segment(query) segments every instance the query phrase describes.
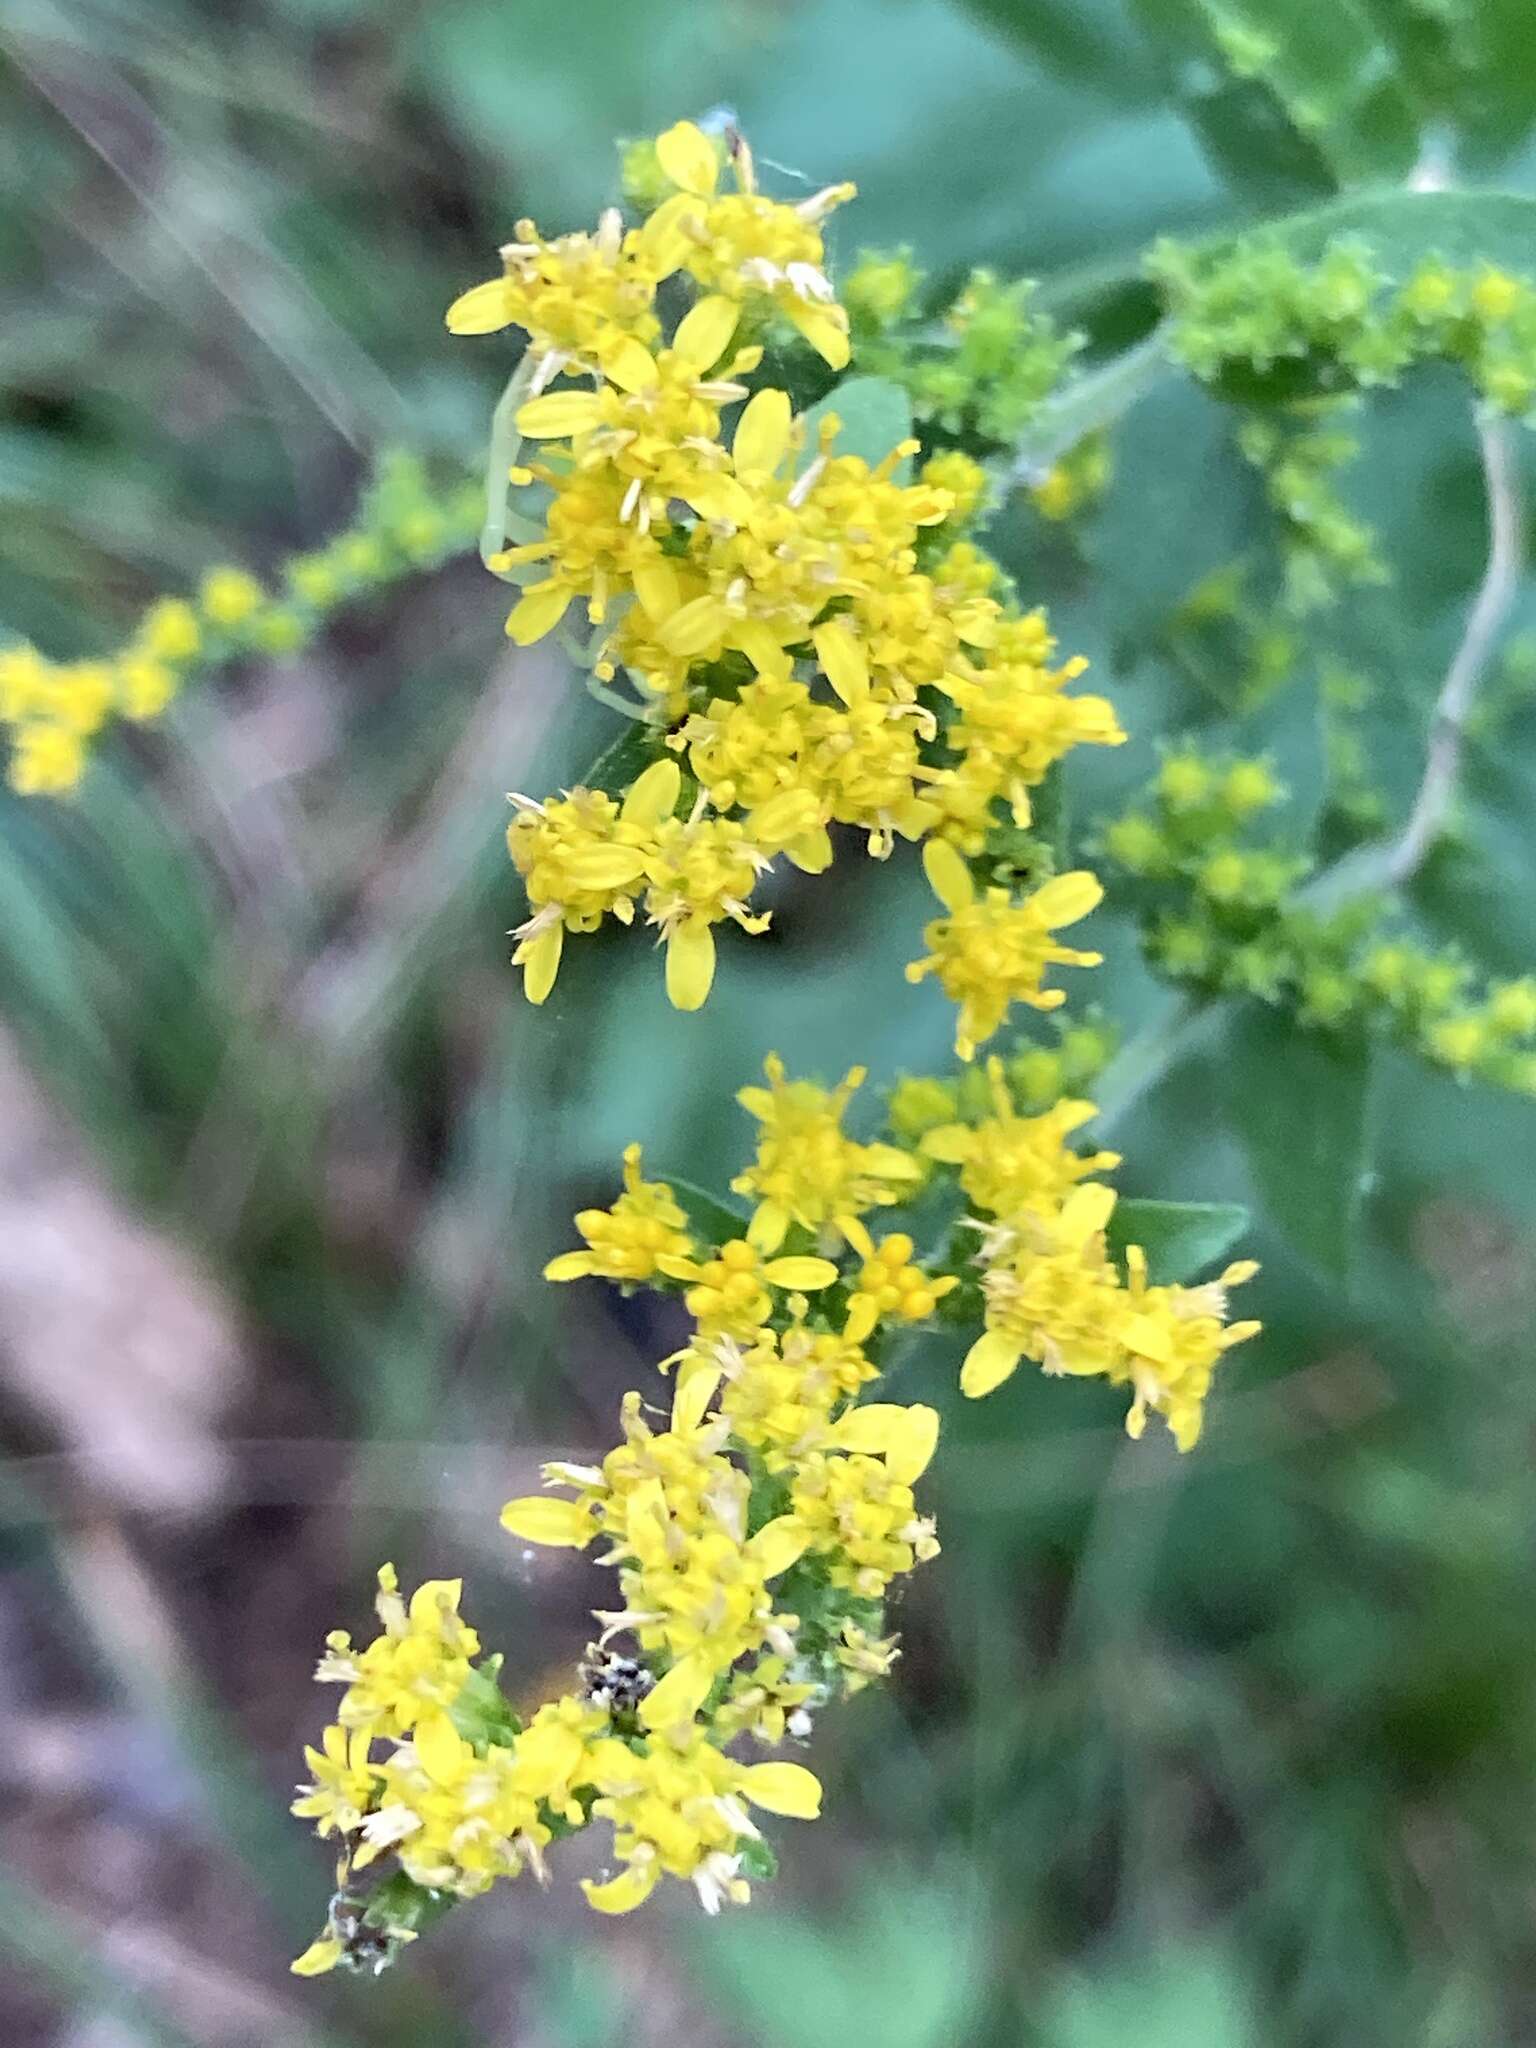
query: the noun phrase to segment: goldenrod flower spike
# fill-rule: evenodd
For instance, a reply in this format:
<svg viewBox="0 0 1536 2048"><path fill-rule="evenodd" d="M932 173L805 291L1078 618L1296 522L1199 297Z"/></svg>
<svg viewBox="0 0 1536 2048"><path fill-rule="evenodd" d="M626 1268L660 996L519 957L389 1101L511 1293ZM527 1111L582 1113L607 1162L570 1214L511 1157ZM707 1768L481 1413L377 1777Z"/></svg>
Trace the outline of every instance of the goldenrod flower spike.
<svg viewBox="0 0 1536 2048"><path fill-rule="evenodd" d="M1050 1374L1103 1377L1126 1390L1131 1435L1157 1411L1183 1450L1195 1443L1215 1365L1258 1326L1227 1321L1226 1292L1254 1270L1240 1261L1204 1287L1156 1286L1134 1246L1120 1269L1107 1247L1115 1154L1073 1147L1094 1105L1064 1096L1026 1117L997 1058L978 1089L939 1079L903 1083L890 1098L889 1138L849 1133L862 1067L832 1086L795 1077L775 1053L737 1099L757 1127L753 1156L730 1185L752 1206L727 1242L706 1241L695 1198L645 1174L631 1144L614 1201L576 1216L580 1244L549 1261L545 1277L676 1292L692 1327L674 1356L670 1408L625 1394L621 1440L596 1462L548 1461L543 1492L508 1501L501 1522L515 1543L588 1552L616 1587L574 1689L519 1725L459 1608L459 1581L430 1580L406 1600L391 1566L379 1573L379 1637L362 1649L334 1634L316 1675L345 1689L293 1809L341 1847L337 1892L325 1930L292 1967L303 1975L377 1958L417 1930L352 1891L356 1873L387 1868L437 1905L544 1867L551 1839L596 1824L612 1835L584 1896L605 1915L636 1910L666 1878L690 1882L706 1912L748 1900L752 1875L772 1865L752 1811L804 1820L820 1813L821 1785L799 1762L745 1760L738 1748L806 1740L821 1709L889 1673L898 1643L877 1631L892 1584L938 1553L937 1531L915 1496L939 1443L938 1409L877 1396L885 1339L942 1311L976 1331L960 1373L965 1396L989 1394L1028 1360ZM531 644L578 606L597 629L588 656L600 683L626 677L647 709L652 757L625 790L514 798L507 842L530 902L514 955L533 1003L551 993L567 935L642 919L659 935L670 1001L694 1011L710 993L719 924L764 930L749 901L759 876L780 853L811 874L831 862L835 826L853 827L876 858L915 840L940 908L909 976L933 975L956 1006L962 1059L1001 1028L1013 1003L1054 1008L1047 969L1098 960L1056 941L1103 893L1088 872L1063 873L1022 894L976 879L1000 829L1029 823L1033 788L1073 746L1122 737L1107 703L1067 693L1082 665L1056 666L1043 619L1007 607L994 565L954 531L986 481L964 456L934 457L913 485L896 481L915 444L903 441L874 463L840 453L830 417L811 446L784 390L747 386L761 352L737 334L783 315L838 367L848 330L823 271L819 221L848 187L789 208L756 191L750 153L682 122L656 142L651 219L548 242L522 222L501 278L464 295L449 316L460 332L521 325L531 351L513 424L540 452L515 478L548 491L540 535L495 554L497 570L524 584L507 631ZM920 1254L911 1234L870 1224L948 1174L975 1211L976 1259ZM17 656L0 657L0 710L31 703L48 678ZM656 312L656 283L680 270L700 289L668 341ZM240 616L253 596L232 571L204 588L203 615ZM143 658L169 661L185 621L164 613ZM74 682L79 725L97 702L88 676ZM65 774L37 741L32 772ZM1512 989L1506 1011L1536 1010L1530 990Z"/></svg>
<svg viewBox="0 0 1536 2048"><path fill-rule="evenodd" d="M749 907L755 880L781 853L807 874L831 864L835 824L857 827L871 856L888 858L900 838L979 855L1003 812L1027 824L1031 789L1074 744L1112 744L1122 736L1104 700L1066 694L1082 663L1047 668L1051 642L1037 613L1014 618L1002 600L995 564L958 537L918 569L924 534L980 503L979 471L964 457L935 458L914 485L896 480L918 443L904 438L876 462L838 453L838 419L825 415L812 448L784 389L745 384L762 357L759 344L734 348L738 326L777 308L835 359L845 351L845 319L822 272L819 222L844 188L790 208L756 192L745 146L730 149L740 190L719 191L726 152L691 123L679 123L656 145L656 173L673 188L638 231L606 218L595 235L546 243L521 223L496 301L530 332L528 389L514 422L541 453L518 477L547 490L539 536L497 552L492 566L524 586L506 624L517 644L533 645L581 605L597 630L589 655L599 685L624 677L657 721L657 745L685 758L702 794L687 819L658 819L655 835L615 835L611 816L558 799L512 835L532 905L515 953L531 1000L546 999L569 932L589 932L608 915L630 923L638 902L664 942L666 991L678 1009L700 1008L714 984L719 923L760 934L768 919ZM969 919L971 959L946 962L947 983L964 981L998 938L1017 955L1014 992L977 989L960 1022L967 1044L991 1034L1013 997L1051 1007L1032 962L1089 958L1043 947L1028 915L1006 919L991 893ZM654 284L672 269L687 271L702 291L668 339L656 315ZM721 662L745 662L753 674L716 695L710 679ZM1044 895L1031 915L1068 921L1064 902ZM971 888L956 852L945 887ZM578 826L600 841L600 849L576 844ZM591 381L555 388L557 375Z"/></svg>
<svg viewBox="0 0 1536 2048"><path fill-rule="evenodd" d="M938 1553L937 1534L912 1495L936 1451L940 1417L931 1405L862 1398L877 1371L861 1344L878 1330L932 1310L960 1276L924 1273L904 1232L876 1243L856 1211L911 1184L894 1166L923 1171L901 1145L862 1145L842 1132L842 1118L864 1075L855 1068L835 1091L791 1079L771 1056L764 1086L741 1091L761 1130L757 1162L743 1178L787 1231L820 1229L839 1257L779 1253L745 1235L706 1253L692 1248L674 1191L642 1177L639 1147L625 1152L623 1190L611 1208L577 1219L588 1249L554 1262L555 1278L585 1272L682 1288L695 1333L678 1357L670 1417L657 1428L637 1392L623 1401L623 1441L598 1464L548 1463L546 1493L508 1502L502 1523L517 1541L594 1552L616 1576L622 1605L603 1613L585 1692L543 1706L527 1727L497 1726L456 1580L427 1581L406 1600L391 1566L380 1571L380 1638L361 1651L333 1635L317 1675L346 1687L336 1722L306 1757L312 1774L294 1809L344 1846L334 1921L294 1966L305 1975L355 1960L348 1877L390 1857L418 1887L468 1899L501 1878L544 1869L542 1853L556 1827L612 1826L614 1870L582 1886L595 1911L633 1911L666 1876L691 1881L706 1911L747 1900L758 1832L749 1810L813 1819L822 1797L816 1777L794 1762L744 1763L729 1750L743 1736L772 1745L809 1730L813 1707L887 1673L897 1647L863 1625L895 1579ZM990 1391L1029 1357L1053 1373L1100 1374L1129 1389L1132 1435L1155 1407L1184 1449L1196 1440L1213 1366L1256 1326L1226 1323L1225 1291L1253 1273L1242 1261L1202 1288L1153 1287L1134 1247L1123 1277L1105 1250L1113 1189L1083 1176L1110 1155L1069 1155L1065 1142L1092 1111L1074 1103L1033 1119L1018 1116L999 1063L986 1074L993 1115L971 1126L929 1124L930 1155L967 1175L979 1210L985 1329L966 1359L961 1385L971 1397ZM674 763L662 762L637 781L625 811L636 831L663 825L680 794ZM779 1511L756 1527L748 1462L772 1482ZM965 910L969 871L940 856L934 877ZM801 1643L804 1588L814 1597L823 1648ZM848 1286L846 1315L815 1305L839 1281ZM472 1698L473 1727L497 1731L474 1740L459 1717ZM633 1656L603 1647L627 1632Z"/></svg>
<svg viewBox="0 0 1536 2048"><path fill-rule="evenodd" d="M251 654L284 655L296 651L316 633L325 615L353 598L448 557L468 544L480 516L462 486L444 498L432 494L420 463L393 456L365 496L356 524L318 553L292 558L269 586L236 565L215 565L202 577L195 599L160 598L149 604L121 647L97 660L52 662L26 643L0 648L0 726L8 727L12 745L8 780L23 795L61 795L77 786L91 758L92 745L116 718L139 722L157 718L199 669Z"/></svg>

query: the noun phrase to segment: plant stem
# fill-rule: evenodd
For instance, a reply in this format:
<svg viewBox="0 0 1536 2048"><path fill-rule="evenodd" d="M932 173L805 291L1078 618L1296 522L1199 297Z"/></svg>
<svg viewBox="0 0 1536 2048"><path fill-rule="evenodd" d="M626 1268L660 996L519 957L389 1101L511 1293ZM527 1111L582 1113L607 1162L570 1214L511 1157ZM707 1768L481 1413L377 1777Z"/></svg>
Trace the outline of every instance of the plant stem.
<svg viewBox="0 0 1536 2048"><path fill-rule="evenodd" d="M533 377L534 360L532 351L525 351L510 377L493 412L486 467L486 516L478 545L482 561L489 567L491 559L505 546L507 527L507 498L509 473L521 445L515 418L528 393Z"/></svg>
<svg viewBox="0 0 1536 2048"><path fill-rule="evenodd" d="M1399 887L1418 871L1442 831L1454 796L1469 713L1520 587L1524 562L1524 518L1518 466L1510 425L1506 420L1485 418L1478 428L1486 484L1490 541L1486 570L1469 613L1464 634L1446 674L1433 711L1423 777L1404 830L1386 857L1385 880Z"/></svg>
<svg viewBox="0 0 1536 2048"><path fill-rule="evenodd" d="M1524 564L1524 510L1514 438L1507 420L1484 418L1478 428L1487 491L1489 547L1485 571L1469 611L1463 635L1447 669L1432 712L1423 773L1404 828L1396 838L1355 848L1311 879L1299 893L1298 901L1315 910L1328 910L1380 887L1402 887L1420 870L1443 831L1454 799L1469 716L1520 586Z"/></svg>
<svg viewBox="0 0 1536 2048"><path fill-rule="evenodd" d="M1112 424L1173 368L1167 350L1169 328L1165 322L1132 348L1074 382L1042 406L1017 445L1010 474L1013 484L1038 484L1062 456L1091 433Z"/></svg>

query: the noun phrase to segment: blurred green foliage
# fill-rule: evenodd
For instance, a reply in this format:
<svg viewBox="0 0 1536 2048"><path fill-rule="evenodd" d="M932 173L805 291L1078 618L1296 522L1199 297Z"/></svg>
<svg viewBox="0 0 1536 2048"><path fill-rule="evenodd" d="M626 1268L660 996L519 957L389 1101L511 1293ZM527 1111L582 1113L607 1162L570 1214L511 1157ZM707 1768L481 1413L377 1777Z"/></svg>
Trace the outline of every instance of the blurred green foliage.
<svg viewBox="0 0 1536 2048"><path fill-rule="evenodd" d="M1130 1078L1114 1131L1129 1195L1252 1205L1266 1336L1230 1366L1195 1458L1123 1443L1110 1397L1021 1375L984 1408L961 1408L944 1348L907 1360L896 1393L941 1401L949 1439L934 1476L946 1552L900 1614L907 1652L891 1698L864 1697L818 1745L832 1818L753 1910L726 1925L660 1917L612 1933L508 1904L379 1986L307 1995L265 2038L332 2044L505 2041L510 1940L521 2038L572 2048L695 2020L699 2040L819 2048L861 2027L885 2048L1471 2044L1536 2031L1536 1642L1530 1632L1536 1104L1457 1083L1400 1052L1333 1046L1237 999L1185 1014L1145 967L1130 917L1112 918L1094 998L1156 1058ZM178 1756L187 1811L241 1877L233 1954L270 1987L327 1886L277 1817L321 1630L362 1613L371 1563L395 1549L407 1577L457 1557L463 1531L390 1496L392 1446L602 1444L618 1391L665 1336L584 1289L547 1301L537 1270L637 1137L654 1169L721 1187L746 1148L745 1119L721 1108L769 1050L827 1076L860 1059L880 1084L943 1064L949 1025L940 997L901 982L927 891L902 859L778 885L773 937L731 950L706 1013L671 1013L644 948L590 941L540 1014L520 1005L503 935L519 911L501 843L505 789L569 781L611 735L596 707L531 660L507 664L496 588L461 563L346 616L298 665L258 664L183 699L161 731L111 746L70 805L0 799L0 1003L29 1060L143 1214L193 1243L242 1309L259 1368L249 1433L347 1444L349 1514L274 1499L258 1546L231 1503L238 1569L137 1531L196 1652L198 1693L145 1683L129 1647L74 1683L129 1703ZM907 244L939 290L976 264L1041 280L1036 305L1084 332L1092 365L1151 326L1141 255L1157 235L1209 236L1421 170L1517 195L1469 249L1532 265L1536 89L1525 0L798 0L376 7L358 1L10 0L1 29L0 620L61 658L112 646L147 598L224 559L263 567L341 526L376 452L404 442L453 474L475 460L507 347L448 342L440 313L521 215L578 225L614 193L613 141L725 103L790 176L859 179L838 251ZM1117 702L1133 745L1068 775L1074 831L1121 808L1171 736L1274 760L1300 843L1335 798L1328 662L1364 679L1349 716L1382 816L1400 820L1420 776L1427 717L1488 545L1467 399L1431 371L1364 412L1347 490L1392 572L1304 636L1276 623L1280 538L1220 393L1162 380L1120 421L1103 499L1061 526L1010 500L992 542ZM1510 977L1536 962L1536 701L1515 658L1485 695L1451 835L1412 883L1411 932ZM112 2015L130 2042L244 2038L160 2005L77 1939L73 1903L31 1868L5 1880L0 1937L50 2012ZM18 1503L3 1539L16 1586L89 1635L66 1570L77 1498ZM487 1545L467 1605L537 1675L576 1646ZM1258 583L1257 625L1191 623L1189 596L1241 561ZM232 1646L246 1601L291 1632Z"/></svg>

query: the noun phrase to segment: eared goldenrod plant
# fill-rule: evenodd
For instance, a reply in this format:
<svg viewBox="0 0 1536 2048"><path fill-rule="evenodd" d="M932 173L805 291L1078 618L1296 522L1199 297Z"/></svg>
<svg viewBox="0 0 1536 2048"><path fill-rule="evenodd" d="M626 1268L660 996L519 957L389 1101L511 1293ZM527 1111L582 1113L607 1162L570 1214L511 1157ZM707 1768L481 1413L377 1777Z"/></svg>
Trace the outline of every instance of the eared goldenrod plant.
<svg viewBox="0 0 1536 2048"><path fill-rule="evenodd" d="M340 1849L339 1887L326 1928L295 1969L377 1964L443 1906L544 1866L553 1839L595 1828L601 1843L581 1888L598 1912L629 1912L667 1878L689 1881L710 1913L774 1870L762 1817L815 1818L822 1791L801 1750L824 1710L890 1670L892 1589L939 1548L918 1493L939 1439L938 1409L883 1396L881 1367L898 1332L943 1316L968 1335L960 1389L981 1398L1027 1361L1048 1374L1101 1377L1124 1390L1131 1435L1159 1414L1182 1450L1195 1445L1215 1367L1257 1324L1228 1320L1227 1289L1252 1275L1247 1261L1198 1286L1156 1282L1137 1244L1111 1244L1114 1154L1077 1148L1089 1100L1019 1101L1002 1057L988 1056L981 1094L940 1078L905 1084L880 1136L849 1131L862 1071L830 1089L769 1059L764 1082L739 1092L757 1138L731 1190L751 1206L738 1212L647 1175L633 1146L613 1205L577 1216L581 1245L550 1263L551 1282L603 1281L679 1295L691 1333L657 1368L671 1384L624 1397L619 1445L596 1464L549 1463L545 1493L509 1502L501 1519L513 1542L592 1551L616 1583L570 1691L521 1720L460 1609L460 1582L428 1582L406 1598L385 1566L373 1642L332 1636L317 1675L344 1688L295 1809ZM680 1010L703 1006L717 974L717 929L765 930L753 890L777 860L817 876L834 861L918 841L936 902L907 976L934 976L955 1007L960 1062L998 1041L1015 1007L1059 1008L1057 969L1093 967L1100 955L1065 941L1103 895L1088 870L1053 873L1046 844L1030 839L1035 792L1070 749L1124 739L1109 703L1076 689L1083 663L1057 661L1042 615L1018 607L995 563L967 537L990 492L977 459L898 433L885 447L851 447L837 385L811 415L763 366L802 345L832 373L850 367L850 319L828 276L820 223L853 192L838 185L792 205L759 191L747 145L682 122L627 160L645 217L547 241L521 222L497 277L466 292L447 314L456 334L517 330L523 339L493 446L484 558L520 588L506 630L521 645L567 629L580 662L632 719L621 779L515 802L508 844L529 896L515 954L531 1002L547 1000L569 936L644 921L664 945L667 992ZM907 1226L919 1197L949 1223L927 1249Z"/></svg>
<svg viewBox="0 0 1536 2048"><path fill-rule="evenodd" d="M1181 1453L1196 1447L1221 1360L1260 1327L1228 1306L1254 1262L1219 1263L1245 1225L1229 1205L1117 1202L1117 1157L1087 1134L1131 1101L1180 1029L1239 997L1343 1044L1384 1035L1460 1075L1536 1090L1536 980L1493 976L1414 935L1396 898L1446 832L1472 700L1509 609L1520 541L1508 426L1536 401L1536 290L1494 260L1392 246L1378 252L1352 216L1195 249L1159 244L1138 289L1159 295L1158 323L1119 358L1096 365L1028 284L977 271L937 305L905 251L870 253L836 276L824 240L853 187L770 194L741 135L683 122L623 153L624 212L551 240L528 220L446 314L451 332L512 357L491 428L484 500L402 458L385 469L354 532L291 565L275 589L233 566L211 570L195 597L156 602L118 653L61 667L27 645L0 653L0 703L19 791L70 790L108 719L152 717L192 669L225 656L292 649L357 592L470 545L512 590L505 630L519 647L554 638L624 729L585 778L558 792L514 794L506 841L527 902L512 953L529 1003L547 1003L569 946L612 922L658 947L670 1004L695 1013L770 919L762 879L916 851L933 901L907 947L907 980L934 982L953 1009L954 1065L867 1099L864 1073L793 1077L776 1055L739 1090L741 1170L718 1197L625 1151L610 1206L583 1210L546 1280L670 1296L685 1341L619 1404L616 1445L594 1461L547 1463L544 1490L502 1510L509 1543L586 1552L612 1576L586 1657L557 1699L517 1711L449 1579L405 1591L384 1565L372 1640L331 1635L316 1676L341 1691L295 1806L339 1858L327 1923L294 1969L379 1968L447 1908L521 1875L546 1882L550 1845L566 1835L590 1906L623 1914L679 1879L711 1914L775 1872L774 1822L815 1819L822 1788L806 1760L822 1715L891 1671L901 1583L939 1550L925 1486L949 1389L897 1400L891 1376L903 1334L937 1325L954 1339L960 1397L979 1401L1024 1369L1112 1386L1132 1439L1157 1418ZM1235 700L1253 703L1292 679L1307 620L1333 778L1327 846L1259 828L1287 799L1280 770L1259 751L1169 742L1148 788L1071 839L1060 795L1063 762L1125 742L1119 716L978 538L1008 497L1062 555L1113 479L1117 421L1152 382L1184 374L1222 401L1276 531L1274 575L1245 559L1221 565L1184 599L1171 633L1179 660L1223 666ZM1365 396L1430 361L1463 373L1476 399L1491 518L1489 569L1439 698L1418 795L1395 833L1354 721L1366 692L1326 636L1348 593L1385 580L1384 549L1340 489ZM1055 1014L1090 983L1103 887L1098 861L1157 974L1183 991L1178 1021L1122 1051L1097 1013Z"/></svg>

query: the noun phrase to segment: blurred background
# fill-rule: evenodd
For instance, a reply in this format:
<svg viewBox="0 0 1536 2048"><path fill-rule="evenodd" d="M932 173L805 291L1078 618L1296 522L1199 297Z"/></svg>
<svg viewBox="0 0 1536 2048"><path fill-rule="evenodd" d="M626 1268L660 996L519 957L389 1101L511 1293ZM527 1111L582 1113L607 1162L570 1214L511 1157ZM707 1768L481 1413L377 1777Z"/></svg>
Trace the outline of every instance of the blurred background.
<svg viewBox="0 0 1536 2048"><path fill-rule="evenodd" d="M705 1922L681 1895L615 1924L528 1883L455 1914L386 1980L296 1984L286 1966L324 1913L329 1860L284 1807L330 1701L309 1680L326 1629L367 1630L374 1568L467 1577L466 1609L529 1700L566 1683L595 1587L579 1563L517 1555L495 1518L547 1455L587 1457L611 1441L618 1398L672 1335L647 1304L538 1281L578 1205L610 1198L621 1146L717 1187L744 1160L751 1128L729 1099L771 1049L829 1079L862 1060L877 1084L948 1063L943 1001L900 980L927 897L909 858L778 883L772 938L730 944L708 1009L672 1013L644 944L584 942L543 1012L521 1003L504 936L523 912L502 843L506 792L573 780L612 728L546 649L508 650L502 592L466 557L344 609L317 645L192 686L161 724L111 739L73 800L0 798L0 2032L7 2048L581 2048L685 2039L699 2048L945 2048L1536 2042L1536 1634L1532 1634L1536 1108L1387 1054L1350 1064L1258 1011L1194 1038L1115 1126L1128 1193L1251 1203L1266 1334L1228 1366L1196 1456L1123 1439L1115 1397L1029 1375L962 1413L950 1344L910 1361L898 1391L943 1403L951 1433L929 1483L946 1547L904 1599L896 1681L826 1720L813 1752L830 1800L747 1913ZM0 23L0 625L62 660L115 646L147 601L223 561L265 571L345 525L380 450L413 446L450 482L474 469L510 340L449 341L441 314L526 212L551 231L586 223L615 192L614 140L729 105L763 160L862 189L837 248L906 243L940 286L978 263L1043 279L1043 301L1108 348L1145 325L1144 247L1327 198L1338 158L1217 57L1244 24L1329 43L1346 107L1401 75L1468 174L1536 191L1535 88L1520 0L1335 0L1324 32L1306 0L774 0L400 1L9 0ZM1124 422L1108 495L1070 531L1010 506L993 541L1118 704L1133 744L1068 778L1082 824L1152 767L1160 734L1269 746L1289 778L1299 839L1323 798L1317 694L1302 678L1258 696L1183 658L1169 621L1199 579L1274 536L1221 408L1178 382ZM1487 542L1467 402L1431 375L1374 408L1349 493L1380 522L1397 581L1347 622L1384 685L1370 742L1400 798ZM1536 963L1536 707L1513 670L1470 750L1462 834L1415 891L1418 926L1499 974ZM1169 1001L1110 914L1094 995L1129 1035Z"/></svg>

